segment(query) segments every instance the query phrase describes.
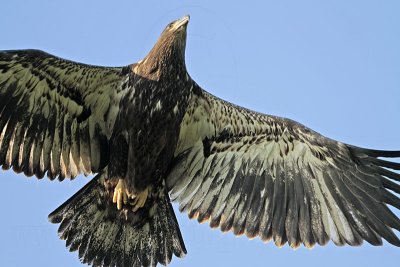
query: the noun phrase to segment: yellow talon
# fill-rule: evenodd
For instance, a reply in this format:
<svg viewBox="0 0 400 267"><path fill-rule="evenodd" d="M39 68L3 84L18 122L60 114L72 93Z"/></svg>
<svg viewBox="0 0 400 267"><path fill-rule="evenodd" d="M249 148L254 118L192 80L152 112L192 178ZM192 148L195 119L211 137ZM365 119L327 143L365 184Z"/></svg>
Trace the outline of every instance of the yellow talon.
<svg viewBox="0 0 400 267"><path fill-rule="evenodd" d="M123 202L125 204L127 204L129 196L129 193L125 184L125 183L124 179L119 179L117 184L114 190L113 199L113 203L115 203L117 204L117 208L118 210L122 209Z"/></svg>
<svg viewBox="0 0 400 267"><path fill-rule="evenodd" d="M129 199L132 199L131 206L133 206L133 212L135 212L140 208L142 208L145 204L148 196L149 188L147 188L143 191L138 194L139 195L134 195L130 194L125 183L124 179L119 179L117 184L115 188L114 187L113 202L117 204L117 210L121 210L123 206L123 204L127 204Z"/></svg>
<svg viewBox="0 0 400 267"><path fill-rule="evenodd" d="M148 196L149 188L146 188L146 189L137 195L135 196L134 201L132 205L133 205L133 212L135 212L140 208L142 208L145 204Z"/></svg>

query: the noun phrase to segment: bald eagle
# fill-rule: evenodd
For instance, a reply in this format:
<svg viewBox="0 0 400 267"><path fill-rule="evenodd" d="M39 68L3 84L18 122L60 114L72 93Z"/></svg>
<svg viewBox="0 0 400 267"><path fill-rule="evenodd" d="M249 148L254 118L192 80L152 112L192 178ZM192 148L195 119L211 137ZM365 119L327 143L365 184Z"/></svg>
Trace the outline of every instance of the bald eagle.
<svg viewBox="0 0 400 267"><path fill-rule="evenodd" d="M0 165L6 170L11 168L26 175L61 180L72 179L79 174L97 174L92 180L62 205L49 215L51 223L59 223L59 234L71 251L77 251L82 262L96 266L155 266L159 263L166 265L170 262L173 254L178 257L185 256L186 250L171 203L177 201L181 210L200 222L208 221L210 226L239 235L244 234L250 238L259 237L265 241L273 240L278 247L288 243L290 247L324 245L331 239L336 245L359 245L365 240L373 245L381 245L383 239L396 246L400 246L400 241L392 229L400 230L400 219L390 210L389 205L400 210L400 173L400 164L383 158L400 157L400 151L388 151L360 148L330 139L290 119L258 113L227 102L206 92L187 73L185 62L186 33L189 15L167 25L155 45L142 61L123 67L100 67L73 62L36 50L0 51Z"/></svg>

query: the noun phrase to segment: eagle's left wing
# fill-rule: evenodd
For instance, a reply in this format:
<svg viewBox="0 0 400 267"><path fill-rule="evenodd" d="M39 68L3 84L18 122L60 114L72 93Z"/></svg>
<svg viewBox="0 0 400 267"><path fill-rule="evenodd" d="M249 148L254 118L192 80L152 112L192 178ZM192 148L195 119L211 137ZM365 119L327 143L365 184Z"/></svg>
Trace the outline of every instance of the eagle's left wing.
<svg viewBox="0 0 400 267"><path fill-rule="evenodd" d="M245 233L250 238L259 236L265 241L273 239L279 247L287 242L293 247L298 247L301 243L310 248L316 243L323 245L331 239L336 245L360 245L364 239L375 246L382 243L381 237L395 245L400 246L400 241L391 228L400 230L400 221L387 205L400 209L400 199L393 193L400 193L400 185L394 181L400 181L400 175L388 169L400 170L400 164L381 159L377 157L400 157L400 151L379 151L360 148L344 144L327 138L292 120L261 114L239 107L212 96L199 88L195 88L189 107L181 125L179 140L175 155L175 162L167 179L167 185L170 191L172 200L177 200L180 204L180 209L199 221L209 221L212 227L220 227L222 231L232 230L236 235Z"/></svg>
<svg viewBox="0 0 400 267"><path fill-rule="evenodd" d="M86 174L100 171L108 161L108 140L111 134L119 107L119 102L124 91L124 85L129 77L129 67L101 67L82 64L59 58L38 50L17 50L15 51L0 51L0 165L4 169L12 168L18 172L23 172L27 175L35 175L40 178L47 172L50 179L57 177L61 180L65 178L72 178L82 172Z"/></svg>

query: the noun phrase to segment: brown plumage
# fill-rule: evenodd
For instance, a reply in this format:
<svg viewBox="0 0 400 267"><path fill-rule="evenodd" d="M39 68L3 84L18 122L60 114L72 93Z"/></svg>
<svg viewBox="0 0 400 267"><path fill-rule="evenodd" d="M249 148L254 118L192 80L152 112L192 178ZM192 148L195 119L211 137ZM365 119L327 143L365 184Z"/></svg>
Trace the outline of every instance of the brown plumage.
<svg viewBox="0 0 400 267"><path fill-rule="evenodd" d="M291 247L323 245L331 240L338 245L360 245L364 239L374 245L382 245L382 238L399 247L400 241L392 229L400 230L400 221L387 206L400 207L399 164L381 158L400 157L400 151L383 151L360 148L329 139L292 120L255 112L224 101L206 92L189 77L185 63L186 29L189 19L188 15L168 25L151 51L142 61L125 67L110 68L85 65L58 58L37 50L0 51L0 166L40 178L47 174L50 179L74 178L78 174L98 173L87 185L48 216L51 222L60 223L59 234L71 251L77 251L82 262L98 266L151 266L170 263L173 254L181 258L186 251L169 198L180 203L180 210L201 222L209 221L211 226L251 238L259 236L264 241L273 240L278 247L288 243Z"/></svg>

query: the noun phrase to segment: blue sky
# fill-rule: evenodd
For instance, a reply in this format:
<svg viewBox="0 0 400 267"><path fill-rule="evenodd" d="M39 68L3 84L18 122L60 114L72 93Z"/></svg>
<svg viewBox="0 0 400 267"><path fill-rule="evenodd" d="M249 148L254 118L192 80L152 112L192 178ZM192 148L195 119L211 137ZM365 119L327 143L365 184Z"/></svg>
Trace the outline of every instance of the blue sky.
<svg viewBox="0 0 400 267"><path fill-rule="evenodd" d="M119 66L135 62L146 55L167 23L186 14L191 15L188 33L186 60L189 73L203 88L224 99L261 112L292 118L331 138L359 146L383 149L400 149L400 1L251 1L243 2L203 0L195 1L86 1L72 0L61 3L50 1L5 1L1 4L0 27L0 49L36 48L70 59L91 64ZM47 222L47 215L87 182L88 178L79 177L73 181L56 182L40 181L10 172L0 172L0 205L1 209L0 230L0 266L57 266L66 267L81 266L76 253L70 254L56 234L57 226ZM243 237L236 237L188 220L186 214L177 214L188 253L183 260L174 258L170 266L267 266L275 265L318 266L389 266L398 260L400 249L386 244L382 247L373 247L367 244L358 248L327 246L309 250L302 247L295 252L287 247L277 248L271 243L265 245L258 239L250 241Z"/></svg>

